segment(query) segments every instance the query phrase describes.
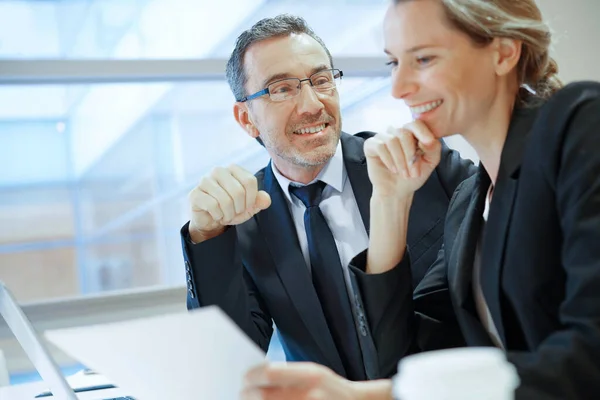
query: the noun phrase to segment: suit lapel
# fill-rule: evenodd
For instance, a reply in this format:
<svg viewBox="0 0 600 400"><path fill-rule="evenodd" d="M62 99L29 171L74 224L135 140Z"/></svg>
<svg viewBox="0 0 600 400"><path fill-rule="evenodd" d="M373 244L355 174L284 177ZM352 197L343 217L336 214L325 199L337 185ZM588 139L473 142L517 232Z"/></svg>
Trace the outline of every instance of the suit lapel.
<svg viewBox="0 0 600 400"><path fill-rule="evenodd" d="M341 140L345 167L348 174L349 179L367 234L370 232L370 200L372 193L372 185L368 176L368 172L363 148L364 142L363 138L356 137L342 132Z"/></svg>
<svg viewBox="0 0 600 400"><path fill-rule="evenodd" d="M506 240L508 235L515 197L517 193L518 177L527 137L537 114L537 109L516 109L513 116L502 152L501 161L490 207L489 217L485 230L483 239L481 267L481 287L493 320L502 342L506 347L506 338L503 323L501 306L502 302L501 291L502 281L501 277Z"/></svg>
<svg viewBox="0 0 600 400"><path fill-rule="evenodd" d="M448 273L450 286L453 298L456 304L465 310L476 315L476 311L473 300L473 282L472 282L475 251L481 230L482 216L484 208L485 196L490 183L487 173L480 167L465 217L459 228L451 250Z"/></svg>
<svg viewBox="0 0 600 400"><path fill-rule="evenodd" d="M444 241L446 248L446 254L448 266L448 279L451 298L461 325L467 344L473 346L493 346L491 340L479 318L476 307L473 289L473 271L477 244L482 226L485 197L490 181L488 175L481 166L473 185L462 189L464 196L469 196L468 200L456 199L456 203L469 202L463 206L466 210L464 216L458 216L459 221L462 217L462 222L451 222L452 226L457 226L456 234L453 238L451 232L446 232Z"/></svg>
<svg viewBox="0 0 600 400"><path fill-rule="evenodd" d="M295 306L303 322L335 372L344 376L345 372L334 342L329 330L300 247L295 226L288 207L287 201L275 177L270 164L265 168L264 183L264 190L270 194L272 201L272 206L257 215L259 225L265 236L280 278L292 302Z"/></svg>

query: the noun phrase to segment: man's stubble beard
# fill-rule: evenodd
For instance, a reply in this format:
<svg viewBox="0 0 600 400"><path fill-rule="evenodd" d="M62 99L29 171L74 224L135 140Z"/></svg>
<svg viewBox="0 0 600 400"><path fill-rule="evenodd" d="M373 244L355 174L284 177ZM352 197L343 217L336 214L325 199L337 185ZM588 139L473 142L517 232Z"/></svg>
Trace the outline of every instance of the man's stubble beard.
<svg viewBox="0 0 600 400"><path fill-rule="evenodd" d="M336 127L335 135L326 138L327 143L319 147L308 152L310 154L304 154L300 149L290 146L289 145L291 151L286 151L286 146L281 144L276 145L269 139L265 140L261 135L261 139L267 148L280 158L294 165L307 168L317 167L327 163L334 156L341 134L341 129ZM287 138L296 134L292 133L286 133ZM324 152L323 146L327 146L328 151ZM314 152L318 153L313 157L309 156ZM316 141L323 139L313 139Z"/></svg>

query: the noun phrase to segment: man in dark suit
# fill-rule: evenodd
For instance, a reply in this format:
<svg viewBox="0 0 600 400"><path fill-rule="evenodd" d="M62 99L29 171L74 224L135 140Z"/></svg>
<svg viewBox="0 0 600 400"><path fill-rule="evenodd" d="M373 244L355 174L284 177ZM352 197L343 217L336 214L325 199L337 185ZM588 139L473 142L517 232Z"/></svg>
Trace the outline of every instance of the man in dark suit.
<svg viewBox="0 0 600 400"><path fill-rule="evenodd" d="M217 304L261 347L266 350L276 323L287 360L317 362L352 380L381 378L391 359L373 345L380 328L367 326L360 297L349 276L348 262L369 244L370 199L372 195L363 143L373 133L363 132L353 136L342 132L339 99L336 86L344 73L335 69L327 47L299 17L281 16L260 21L240 36L227 66L227 76L236 100L233 116L251 137L259 139L271 156L271 163L254 175L235 165L225 168L214 168L190 194L191 220L181 230L188 286L188 309ZM474 172L472 165L444 146L441 162L429 179L415 195L408 225L408 237L415 285L434 261L443 240L443 223L451 196L457 186ZM361 282L375 290L381 283L377 276L364 278ZM414 282L403 282L412 288Z"/></svg>

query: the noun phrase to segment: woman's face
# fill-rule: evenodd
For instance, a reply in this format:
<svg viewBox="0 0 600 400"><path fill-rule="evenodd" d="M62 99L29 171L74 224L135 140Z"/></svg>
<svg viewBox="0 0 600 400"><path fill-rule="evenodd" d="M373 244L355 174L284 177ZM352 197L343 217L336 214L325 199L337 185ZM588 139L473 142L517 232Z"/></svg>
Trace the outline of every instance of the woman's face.
<svg viewBox="0 0 600 400"><path fill-rule="evenodd" d="M391 5L386 14L384 22L385 50L389 57L392 68L392 94L395 98L402 99L410 108L414 118L422 120L438 138L458 133L465 135L476 128L480 121L484 121L495 101L501 84L497 73L498 57L496 42L483 46L474 44L467 35L451 26L444 13L443 6L439 0L410 0Z"/></svg>

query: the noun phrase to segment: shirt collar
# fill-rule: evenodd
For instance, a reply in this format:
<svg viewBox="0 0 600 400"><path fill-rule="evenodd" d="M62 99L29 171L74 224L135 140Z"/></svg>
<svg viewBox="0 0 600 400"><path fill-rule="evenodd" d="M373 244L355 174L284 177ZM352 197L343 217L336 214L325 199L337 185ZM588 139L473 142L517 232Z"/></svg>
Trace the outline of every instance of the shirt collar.
<svg viewBox="0 0 600 400"><path fill-rule="evenodd" d="M326 163L324 167L317 176L311 183L321 180L329 186L341 193L343 190L346 174L343 157L341 142L337 144L336 151L331 159ZM303 184L289 180L279 172L274 163L271 161L271 167L276 179L285 195L291 203L293 200L289 190L289 185L299 186L303 186Z"/></svg>

